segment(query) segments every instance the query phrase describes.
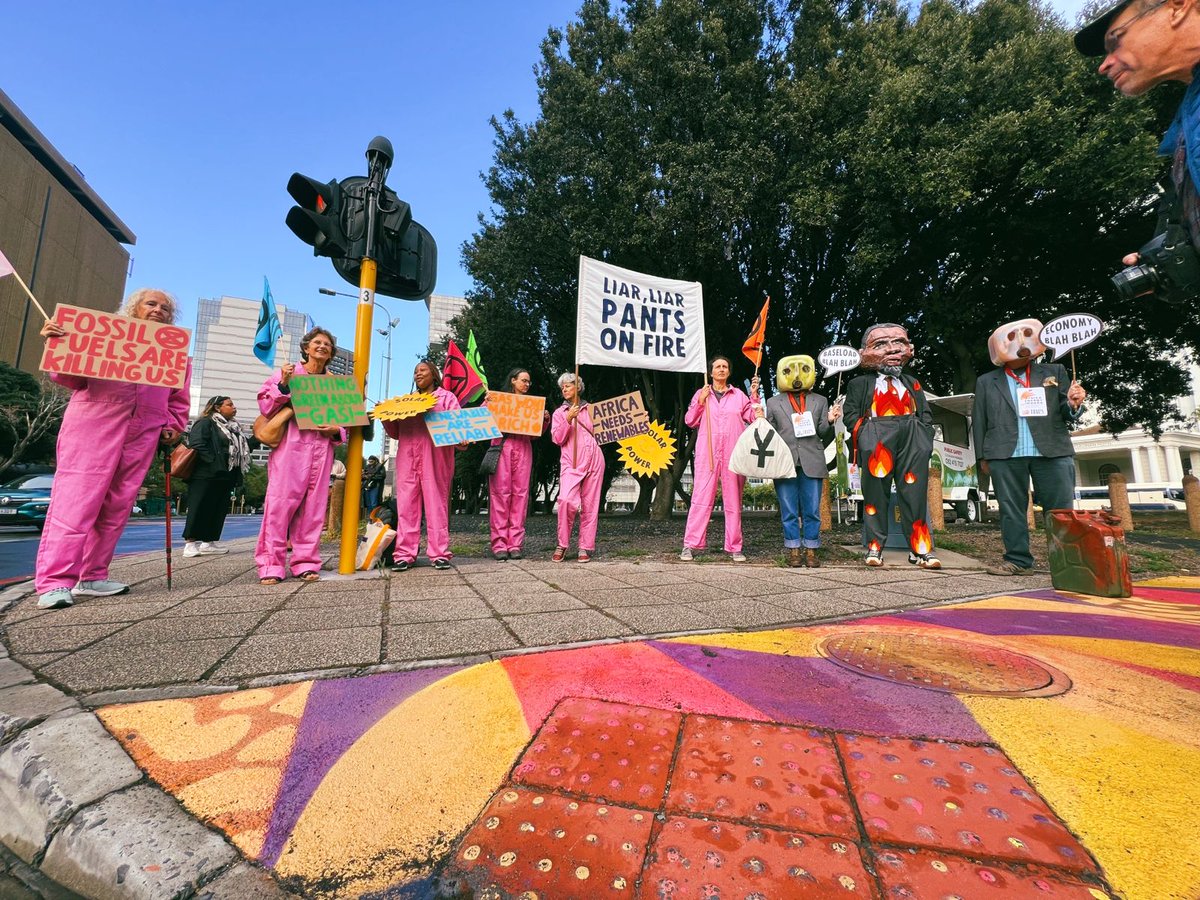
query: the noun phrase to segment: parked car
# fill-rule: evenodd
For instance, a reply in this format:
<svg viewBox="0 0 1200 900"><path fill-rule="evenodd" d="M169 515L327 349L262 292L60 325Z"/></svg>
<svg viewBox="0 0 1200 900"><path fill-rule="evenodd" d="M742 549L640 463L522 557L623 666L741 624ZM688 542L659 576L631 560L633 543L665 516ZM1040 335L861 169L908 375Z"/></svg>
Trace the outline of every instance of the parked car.
<svg viewBox="0 0 1200 900"><path fill-rule="evenodd" d="M54 475L50 474L26 474L0 486L0 525L14 525L33 526L41 530L44 526Z"/></svg>

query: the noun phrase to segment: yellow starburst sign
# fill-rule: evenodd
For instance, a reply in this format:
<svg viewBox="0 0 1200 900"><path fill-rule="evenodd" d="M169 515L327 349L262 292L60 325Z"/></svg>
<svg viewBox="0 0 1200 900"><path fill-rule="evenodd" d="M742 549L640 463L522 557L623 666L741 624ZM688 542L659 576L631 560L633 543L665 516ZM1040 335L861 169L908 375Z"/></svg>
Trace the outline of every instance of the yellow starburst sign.
<svg viewBox="0 0 1200 900"><path fill-rule="evenodd" d="M436 399L432 393L428 394L414 392L402 396L394 397L376 404L373 410L373 414L376 419L387 421L397 421L413 417L422 414L432 408L436 404Z"/></svg>
<svg viewBox="0 0 1200 900"><path fill-rule="evenodd" d="M648 432L618 442L619 457L627 470L636 476L653 477L671 464L676 452L675 438L667 427L656 421L651 421Z"/></svg>

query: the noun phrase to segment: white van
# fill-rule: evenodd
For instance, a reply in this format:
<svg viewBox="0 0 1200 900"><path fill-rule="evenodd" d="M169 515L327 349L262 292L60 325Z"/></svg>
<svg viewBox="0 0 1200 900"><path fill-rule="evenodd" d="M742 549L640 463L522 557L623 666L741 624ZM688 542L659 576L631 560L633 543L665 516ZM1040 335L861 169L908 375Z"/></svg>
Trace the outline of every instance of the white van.
<svg viewBox="0 0 1200 900"><path fill-rule="evenodd" d="M1127 487L1127 492L1131 510L1136 511L1165 511L1186 509L1182 488L1159 483L1136 483ZM1075 509L1085 510L1108 508L1110 504L1108 486L1085 486L1075 488Z"/></svg>

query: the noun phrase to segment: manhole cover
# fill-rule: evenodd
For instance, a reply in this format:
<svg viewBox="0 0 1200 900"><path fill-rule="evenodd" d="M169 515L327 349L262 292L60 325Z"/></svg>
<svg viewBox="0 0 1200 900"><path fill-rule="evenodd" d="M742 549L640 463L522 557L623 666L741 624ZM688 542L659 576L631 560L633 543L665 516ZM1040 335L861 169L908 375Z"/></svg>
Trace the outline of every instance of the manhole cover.
<svg viewBox="0 0 1200 900"><path fill-rule="evenodd" d="M926 634L906 633L850 632L827 637L818 646L819 652L831 661L865 676L943 692L1005 696L1049 696L1065 692L1072 685L1065 674L1037 660L1008 650Z"/></svg>

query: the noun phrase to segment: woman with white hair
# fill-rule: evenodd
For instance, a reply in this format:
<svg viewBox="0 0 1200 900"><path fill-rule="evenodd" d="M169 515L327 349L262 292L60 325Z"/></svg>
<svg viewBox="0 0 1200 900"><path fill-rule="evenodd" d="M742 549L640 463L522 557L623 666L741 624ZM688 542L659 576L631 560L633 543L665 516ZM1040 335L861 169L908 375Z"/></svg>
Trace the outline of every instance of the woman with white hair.
<svg viewBox="0 0 1200 900"><path fill-rule="evenodd" d="M69 607L76 596L108 596L126 593L129 585L108 579L109 566L139 490L160 443L174 444L187 424L191 370L190 361L182 384L171 387L129 383L58 373L48 377L72 392L57 439L57 467L44 529L38 552L35 584L41 609ZM141 289L131 294L120 314L161 324L173 324L177 305L170 295L159 289ZM63 337L67 332L57 322L47 321L39 333L46 339Z"/></svg>
<svg viewBox="0 0 1200 900"><path fill-rule="evenodd" d="M552 439L561 449L558 507L558 535L553 560L559 563L565 559L575 518L579 518L578 562L589 562L594 551L605 462L602 451L593 434L594 430L588 406L583 400L584 382L576 375L570 372L561 374L557 382L565 402L554 412L551 423Z"/></svg>

